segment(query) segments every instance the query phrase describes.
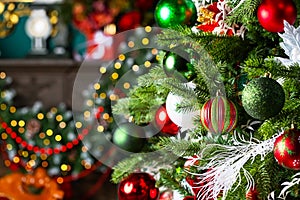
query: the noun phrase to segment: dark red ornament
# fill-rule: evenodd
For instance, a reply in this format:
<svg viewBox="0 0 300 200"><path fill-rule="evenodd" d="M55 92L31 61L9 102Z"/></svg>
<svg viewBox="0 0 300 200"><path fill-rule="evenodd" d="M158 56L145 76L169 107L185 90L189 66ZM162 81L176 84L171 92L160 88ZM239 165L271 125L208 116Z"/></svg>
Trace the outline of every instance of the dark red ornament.
<svg viewBox="0 0 300 200"><path fill-rule="evenodd" d="M280 165L286 168L296 170L300 170L300 140L299 142L300 136L300 132L296 129L290 129L285 131L278 137L277 137L274 143L274 156L278 163Z"/></svg>
<svg viewBox="0 0 300 200"><path fill-rule="evenodd" d="M154 0L135 0L135 5L139 10L148 11L150 11L148 10L154 7Z"/></svg>
<svg viewBox="0 0 300 200"><path fill-rule="evenodd" d="M186 198L185 196L183 200L196 200L196 197L194 196L186 196Z"/></svg>
<svg viewBox="0 0 300 200"><path fill-rule="evenodd" d="M164 133L172 135L176 135L178 133L179 129L179 127L174 123L173 122L169 117L167 113L166 107L167 106L163 105L156 111L155 118L155 120L156 124L161 132Z"/></svg>
<svg viewBox="0 0 300 200"><path fill-rule="evenodd" d="M259 200L258 196L258 192L257 192L256 188L252 188L247 192L246 196L246 200Z"/></svg>
<svg viewBox="0 0 300 200"><path fill-rule="evenodd" d="M120 20L118 22L118 27L119 31L124 31L136 28L140 26L141 25L142 17L140 12L136 11L130 11L132 12L125 13L125 14L121 16Z"/></svg>
<svg viewBox="0 0 300 200"><path fill-rule="evenodd" d="M258 21L264 29L270 32L282 32L284 29L284 20L285 20L290 24L294 24L295 20L296 22L297 12L296 7L293 1L294 0L263 0L261 4L259 6L257 12Z"/></svg>
<svg viewBox="0 0 300 200"><path fill-rule="evenodd" d="M152 176L147 173L134 173L130 175L119 184L118 192L118 196L119 200L157 200L159 195L159 189L155 187L155 180Z"/></svg>

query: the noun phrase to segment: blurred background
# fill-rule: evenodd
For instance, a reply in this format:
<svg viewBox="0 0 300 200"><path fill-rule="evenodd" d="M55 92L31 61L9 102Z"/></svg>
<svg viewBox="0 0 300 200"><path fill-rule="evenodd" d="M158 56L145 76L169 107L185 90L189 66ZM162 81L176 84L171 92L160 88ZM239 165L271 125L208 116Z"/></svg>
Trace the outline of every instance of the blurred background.
<svg viewBox="0 0 300 200"><path fill-rule="evenodd" d="M81 122L74 122L72 115L72 98L73 84L78 70L83 61L92 62L97 60L99 66L113 58L118 58L112 65L119 75L125 72L125 67L119 68L117 63L130 64L126 56L120 53L124 45L128 47L128 41L117 41L113 40L114 35L127 30L154 25L153 11L157 2L156 0L37 0L24 0L9 1L0 1L0 101L1 113L0 118L1 126L0 177L16 173L30 171L40 167L47 170L47 175L53 177L65 194L63 199L93 199L98 200L117 199L117 186L110 182L111 169L103 165L88 152L86 146L80 142L88 133L87 129L78 134L75 129L83 127ZM95 90L99 89L97 84L88 88L82 88L81 102L88 108L82 120L91 115L98 119L104 116L108 122L112 118L106 115L110 106L107 102L91 105ZM105 90L99 91L99 95L108 95L111 78L104 82ZM148 53L147 52L140 52L131 57L135 59ZM102 45L98 45L102 41L110 41ZM142 62L146 62L148 58L143 57ZM155 57L155 51L151 58Z"/></svg>

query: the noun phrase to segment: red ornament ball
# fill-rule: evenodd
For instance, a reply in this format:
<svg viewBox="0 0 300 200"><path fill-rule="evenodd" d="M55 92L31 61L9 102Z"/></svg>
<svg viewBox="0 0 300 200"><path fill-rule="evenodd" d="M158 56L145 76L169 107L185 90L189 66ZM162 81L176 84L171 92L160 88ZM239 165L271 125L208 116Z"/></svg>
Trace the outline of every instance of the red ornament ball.
<svg viewBox="0 0 300 200"><path fill-rule="evenodd" d="M293 1L294 0L263 0L261 4L259 6L257 12L258 21L264 29L270 32L282 32L284 29L284 20L286 20L289 24L293 24L296 20L297 14L296 6Z"/></svg>
<svg viewBox="0 0 300 200"><path fill-rule="evenodd" d="M157 200L159 195L159 189L155 187L155 180L152 176L147 173L134 173L130 175L119 184L118 193L119 200Z"/></svg>
<svg viewBox="0 0 300 200"><path fill-rule="evenodd" d="M295 129L290 129L285 131L278 137L277 137L274 143L274 151L273 151L275 159L277 160L278 164L286 168L296 170L300 170L300 140L299 142L300 136L300 131L299 131Z"/></svg>
<svg viewBox="0 0 300 200"><path fill-rule="evenodd" d="M119 31L124 31L136 28L140 26L141 25L142 17L140 12L136 11L130 11L132 12L125 13L125 14L121 16L120 20L118 21L118 25Z"/></svg>
<svg viewBox="0 0 300 200"><path fill-rule="evenodd" d="M156 111L155 118L155 122L161 132L166 134L175 135L178 133L179 129L179 127L174 123L173 122L170 118L167 113L166 107L167 106L163 105Z"/></svg>
<svg viewBox="0 0 300 200"><path fill-rule="evenodd" d="M212 133L219 134L226 132L229 132L235 128L237 121L238 117L237 116L237 110L233 102L224 97L221 96L217 96L207 101L203 106L200 113L202 125L209 131Z"/></svg>

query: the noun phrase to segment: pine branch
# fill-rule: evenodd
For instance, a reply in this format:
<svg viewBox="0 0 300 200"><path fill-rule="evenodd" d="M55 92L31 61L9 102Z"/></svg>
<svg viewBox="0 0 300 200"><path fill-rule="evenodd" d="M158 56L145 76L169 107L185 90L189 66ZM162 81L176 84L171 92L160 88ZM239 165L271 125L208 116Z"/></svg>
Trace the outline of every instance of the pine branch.
<svg viewBox="0 0 300 200"><path fill-rule="evenodd" d="M151 153L140 153L131 155L129 158L123 160L113 167L112 181L115 183L119 182L130 174L137 170L143 169L145 168L149 169L150 168L153 173L158 172L158 169L163 168L168 169L166 168L171 168L170 162L174 163L178 158L178 156L169 151L165 149L161 149Z"/></svg>
<svg viewBox="0 0 300 200"><path fill-rule="evenodd" d="M183 47L182 49L186 49L184 47L190 47L201 56L201 60L208 55L212 56L209 58L216 62L225 62L233 65L244 60L245 56L252 47L248 40L244 40L238 37L234 36L220 36L210 33L203 32L193 33L190 28L179 26L174 30L164 30L163 33L158 35L157 40L157 44L168 47Z"/></svg>
<svg viewBox="0 0 300 200"><path fill-rule="evenodd" d="M173 138L169 137L163 137L155 138L155 137L150 139L150 142L153 144L151 148L153 153L143 153L135 154L126 159L123 160L113 167L112 182L117 183L127 176L133 172L138 169L148 168L151 166L152 171L163 168L171 168L173 167L167 164L171 161L173 161L172 163L179 158L186 156L191 156L196 154L200 152L200 150L204 148L204 144L197 142L193 142L185 140L177 140Z"/></svg>
<svg viewBox="0 0 300 200"><path fill-rule="evenodd" d="M121 98L123 99L119 99L116 104L112 107L112 112L115 114L121 114L125 116L130 116L131 112L130 114L128 106L130 103L130 98Z"/></svg>
<svg viewBox="0 0 300 200"><path fill-rule="evenodd" d="M162 67L161 66L157 66L153 68L149 71L149 73L143 75L138 78L138 86L143 87L147 87L154 84L154 85L158 85L163 81L168 78L165 73Z"/></svg>
<svg viewBox="0 0 300 200"><path fill-rule="evenodd" d="M165 102L166 97L168 93L168 89L162 87L158 87L152 84L148 86L136 87L131 90L128 97L123 99L118 100L117 102L113 107L112 112L115 114L124 115L128 117L132 117L136 124L143 124L148 123L154 119L155 113L157 108Z"/></svg>
<svg viewBox="0 0 300 200"><path fill-rule="evenodd" d="M141 166L142 161L145 156L144 154L135 154L134 158L132 155L129 159L127 159L123 160L113 167L113 171L114 169L112 176L112 182L117 184L118 183L124 178L131 174L132 173Z"/></svg>
<svg viewBox="0 0 300 200"><path fill-rule="evenodd" d="M203 149L205 145L199 142L192 142L188 140L177 140L171 137L159 137L157 138L153 138L153 139L149 141L153 144L152 147L153 150L157 150L163 148L167 151L171 152L177 156L180 157L191 156L198 153Z"/></svg>
<svg viewBox="0 0 300 200"><path fill-rule="evenodd" d="M258 7L261 1L262 0L244 0L242 4L241 4L235 9L233 11L228 17L226 22L229 24L240 23L241 23L247 26L247 25L252 17L256 16L256 13L257 7ZM233 8L238 5L237 4L235 0L234 4L232 1L230 4Z"/></svg>
<svg viewBox="0 0 300 200"><path fill-rule="evenodd" d="M177 191L184 196L186 196L190 195L186 189L181 185L180 180L184 179L183 178L182 175L177 173L176 170L176 169L172 171L169 171L165 169L162 169L159 171L160 173L159 185L161 185L163 186Z"/></svg>
<svg viewBox="0 0 300 200"><path fill-rule="evenodd" d="M188 112L192 111L199 110L200 106L198 102L198 98L195 93L194 89L185 84L184 84L180 82L176 82L176 78L175 80L173 79L170 80L166 79L161 85L163 86L161 87L169 88L172 93L177 95L183 98L185 100L183 101L182 101L180 105L177 105L178 112Z"/></svg>
<svg viewBox="0 0 300 200"><path fill-rule="evenodd" d="M256 171L255 177L254 177L256 180L255 186L258 192L260 200L261 199L267 199L268 195L272 192L272 183L273 185L271 178L270 179L270 174L266 168L265 164L267 164L263 161L258 168L256 168L254 169L258 169ZM255 167L253 165L252 168L253 168Z"/></svg>

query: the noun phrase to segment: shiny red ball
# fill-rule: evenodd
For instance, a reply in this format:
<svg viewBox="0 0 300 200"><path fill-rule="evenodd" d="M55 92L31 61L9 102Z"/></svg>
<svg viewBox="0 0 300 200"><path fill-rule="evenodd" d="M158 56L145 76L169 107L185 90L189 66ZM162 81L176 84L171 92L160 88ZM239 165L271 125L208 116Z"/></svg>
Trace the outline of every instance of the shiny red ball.
<svg viewBox="0 0 300 200"><path fill-rule="evenodd" d="M257 12L258 21L264 29L270 32L282 32L284 29L284 25L283 21L286 20L289 24L293 24L296 20L297 14L296 6L292 0L263 0L261 4L259 6Z"/></svg>
<svg viewBox="0 0 300 200"><path fill-rule="evenodd" d="M160 131L160 132L172 135L176 135L178 133L179 129L179 127L174 123L173 122L168 115L167 112L165 105L162 105L156 112L155 116L155 120L156 124L158 127Z"/></svg>
<svg viewBox="0 0 300 200"><path fill-rule="evenodd" d="M135 173L130 175L119 184L118 192L118 196L119 200L157 200L159 196L159 189L155 187L155 179L150 175L146 173Z"/></svg>
<svg viewBox="0 0 300 200"><path fill-rule="evenodd" d="M289 129L284 132L278 137L276 139L274 143L274 151L273 151L275 159L277 160L278 164L286 168L296 170L300 170L300 140L299 142L300 136L300 131L299 131L295 129Z"/></svg>

